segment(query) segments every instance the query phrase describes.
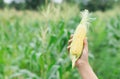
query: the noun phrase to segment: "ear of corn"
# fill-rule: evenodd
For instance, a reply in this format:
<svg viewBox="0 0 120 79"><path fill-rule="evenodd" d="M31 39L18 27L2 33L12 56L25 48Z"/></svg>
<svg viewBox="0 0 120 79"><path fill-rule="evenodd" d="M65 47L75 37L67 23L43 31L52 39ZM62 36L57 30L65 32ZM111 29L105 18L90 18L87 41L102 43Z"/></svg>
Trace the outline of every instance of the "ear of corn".
<svg viewBox="0 0 120 79"><path fill-rule="evenodd" d="M74 33L72 42L70 46L70 57L72 61L72 69L75 65L75 63L77 59L81 56L83 47L83 40L85 39L87 31L87 28L89 16L88 10L86 10L81 13L82 17L82 19L80 23L77 27Z"/></svg>

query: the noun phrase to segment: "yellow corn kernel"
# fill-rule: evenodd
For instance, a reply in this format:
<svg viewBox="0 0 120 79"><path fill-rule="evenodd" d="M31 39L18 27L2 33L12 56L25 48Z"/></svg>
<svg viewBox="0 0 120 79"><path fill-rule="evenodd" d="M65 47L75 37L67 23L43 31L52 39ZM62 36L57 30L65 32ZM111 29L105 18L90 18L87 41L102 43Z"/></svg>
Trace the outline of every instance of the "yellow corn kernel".
<svg viewBox="0 0 120 79"><path fill-rule="evenodd" d="M72 61L72 69L75 65L75 62L81 55L83 47L83 40L85 39L87 31L88 15L89 17L88 13L89 15L88 10L86 10L80 14L82 14L82 19L80 23L77 27L74 33L72 42L70 46L70 57Z"/></svg>

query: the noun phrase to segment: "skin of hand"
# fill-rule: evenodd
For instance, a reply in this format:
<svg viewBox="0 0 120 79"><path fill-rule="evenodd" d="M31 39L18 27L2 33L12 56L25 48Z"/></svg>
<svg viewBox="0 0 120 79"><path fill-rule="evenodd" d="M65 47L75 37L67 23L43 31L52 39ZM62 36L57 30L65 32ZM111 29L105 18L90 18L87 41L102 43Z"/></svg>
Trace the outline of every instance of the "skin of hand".
<svg viewBox="0 0 120 79"><path fill-rule="evenodd" d="M88 64L88 47L87 38L85 38L83 42L83 51L81 57L77 60L75 64L77 68L78 67L82 65L87 64ZM68 42L68 47L67 48L69 53L70 49L70 45L72 41L73 35L72 36L71 34L70 39Z"/></svg>
<svg viewBox="0 0 120 79"><path fill-rule="evenodd" d="M75 64L78 69L79 72L82 78L83 79L98 79L96 75L92 69L88 61L88 46L87 39L86 37L83 41L83 50L82 54L78 60L77 60ZM67 48L69 53L70 49L70 45L72 41L73 35L71 35L70 40L68 42L68 47Z"/></svg>

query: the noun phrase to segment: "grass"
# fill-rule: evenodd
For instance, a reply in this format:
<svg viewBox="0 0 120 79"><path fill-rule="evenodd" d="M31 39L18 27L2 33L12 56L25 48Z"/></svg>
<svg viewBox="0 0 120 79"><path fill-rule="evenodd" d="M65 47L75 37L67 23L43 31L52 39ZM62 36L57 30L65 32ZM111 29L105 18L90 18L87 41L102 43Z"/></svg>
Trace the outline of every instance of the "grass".
<svg viewBox="0 0 120 79"><path fill-rule="evenodd" d="M63 4L65 5L53 7L49 5L49 7L38 12L26 11L7 10L8 9L0 10L0 79L24 79L28 78L37 79L79 79L80 77L79 73L78 73L77 69L72 69L71 66L71 62L66 49L67 45L67 42L70 36L74 31L80 20L79 10L78 10L77 6L69 5ZM119 42L120 37L119 33L120 27L120 14L113 11L117 11L116 8L115 9L104 12L97 12L92 15L96 17L96 20L92 22L90 30L88 35L89 47L89 55L90 63L96 73L100 79L119 79L120 70L119 65L119 61L120 57L119 52L120 44L119 46L120 40Z"/></svg>

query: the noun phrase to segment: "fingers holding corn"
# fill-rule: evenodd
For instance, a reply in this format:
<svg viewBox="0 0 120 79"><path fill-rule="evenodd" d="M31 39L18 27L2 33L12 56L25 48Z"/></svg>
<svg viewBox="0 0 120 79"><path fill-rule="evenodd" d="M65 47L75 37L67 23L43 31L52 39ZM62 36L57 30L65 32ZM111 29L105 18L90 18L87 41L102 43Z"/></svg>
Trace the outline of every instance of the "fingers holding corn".
<svg viewBox="0 0 120 79"><path fill-rule="evenodd" d="M87 39L86 37L83 41L83 45L82 54L79 58L75 63L75 66L78 67L79 67L81 63L86 62L88 62L88 44ZM73 36L72 34L68 42L68 48L67 46L68 52L69 54L70 50L70 45L72 41Z"/></svg>

